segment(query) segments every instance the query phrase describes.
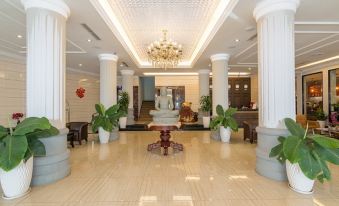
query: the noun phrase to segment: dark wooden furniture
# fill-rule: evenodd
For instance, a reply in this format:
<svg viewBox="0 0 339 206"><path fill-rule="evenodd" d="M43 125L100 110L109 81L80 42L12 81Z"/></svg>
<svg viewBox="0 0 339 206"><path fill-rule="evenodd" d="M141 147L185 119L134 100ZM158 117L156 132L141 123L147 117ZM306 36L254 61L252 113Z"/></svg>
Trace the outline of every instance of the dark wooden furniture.
<svg viewBox="0 0 339 206"><path fill-rule="evenodd" d="M241 129L243 126L243 122L246 121L258 121L258 111L237 111L234 116L234 117L238 124Z"/></svg>
<svg viewBox="0 0 339 206"><path fill-rule="evenodd" d="M66 125L70 132L74 133L74 141L78 141L80 145L82 144L82 140L88 141L88 122L70 122Z"/></svg>
<svg viewBox="0 0 339 206"><path fill-rule="evenodd" d="M70 141L70 143L73 149L74 147L74 142L75 136L74 132L69 132L67 135L67 141Z"/></svg>
<svg viewBox="0 0 339 206"><path fill-rule="evenodd" d="M147 150L149 151L163 147L164 149L164 154L165 156L168 155L168 148L171 147L175 150L183 151L183 145L170 140L170 132L173 131L178 130L178 127L176 126L151 126L149 129L149 130L154 131L160 131L160 138L161 140L151 144L149 144Z"/></svg>
<svg viewBox="0 0 339 206"><path fill-rule="evenodd" d="M256 128L258 125L258 121L254 120L251 121L245 121L243 122L244 134L244 142L247 139L249 139L251 144L258 139L257 138Z"/></svg>

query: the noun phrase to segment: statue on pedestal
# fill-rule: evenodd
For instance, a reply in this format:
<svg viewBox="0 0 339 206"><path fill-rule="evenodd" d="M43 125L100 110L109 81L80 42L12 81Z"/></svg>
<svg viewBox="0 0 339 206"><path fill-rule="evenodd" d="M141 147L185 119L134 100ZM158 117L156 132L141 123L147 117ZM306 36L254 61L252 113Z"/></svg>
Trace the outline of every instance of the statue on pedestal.
<svg viewBox="0 0 339 206"><path fill-rule="evenodd" d="M153 116L153 123L156 124L177 124L179 119L179 111L177 110L173 110L174 106L173 101L171 97L167 95L167 88L165 87L161 87L160 92L160 96L157 97L155 101L155 109L157 110L151 110L149 115Z"/></svg>

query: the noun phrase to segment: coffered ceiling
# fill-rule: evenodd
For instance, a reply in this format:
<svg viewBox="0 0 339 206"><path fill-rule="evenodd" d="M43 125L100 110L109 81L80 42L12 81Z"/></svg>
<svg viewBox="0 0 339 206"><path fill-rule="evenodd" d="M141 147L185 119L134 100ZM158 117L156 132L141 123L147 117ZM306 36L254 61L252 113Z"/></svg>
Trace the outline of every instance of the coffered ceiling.
<svg viewBox="0 0 339 206"><path fill-rule="evenodd" d="M105 52L116 53L119 57L120 68L128 67L136 70L136 75L145 72L161 72L161 69L147 68L147 57L145 51L147 45L153 41L161 38L161 29L168 29L170 38L184 45L184 68L175 68L170 70L174 72L190 72L209 68L211 55L222 52L231 54L230 63L231 70L235 72L249 71L248 68L252 68L251 73L256 72L257 63L256 24L252 14L255 6L255 0L225 1L215 0L78 0L64 0L71 9L71 15L67 22L67 66L74 69L99 74L99 62L97 55ZM296 15L295 33L296 51L296 67L320 60L339 55L339 0L302 0ZM19 0L0 0L0 54L10 54L18 57L25 58L25 33L26 27L24 10ZM100 39L96 39L81 24L86 24ZM113 13L116 17L115 21L107 17L107 11ZM216 20L212 21L219 8L220 12ZM108 7L102 8L101 2L106 2ZM214 26L207 26L212 22ZM226 3L219 7L221 2ZM23 38L17 38L19 34Z"/></svg>

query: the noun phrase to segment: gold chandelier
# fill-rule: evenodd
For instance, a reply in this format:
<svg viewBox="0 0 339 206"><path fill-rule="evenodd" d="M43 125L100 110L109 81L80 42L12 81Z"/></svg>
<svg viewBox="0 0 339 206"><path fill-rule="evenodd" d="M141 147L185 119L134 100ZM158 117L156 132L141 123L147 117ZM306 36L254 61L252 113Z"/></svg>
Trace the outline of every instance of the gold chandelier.
<svg viewBox="0 0 339 206"><path fill-rule="evenodd" d="M182 57L182 46L171 40L167 40L167 30L163 30L163 38L160 39L160 41L156 41L152 43L148 46L147 55L148 53L149 61L152 63L153 67L158 67L166 69L168 68L172 68L178 65Z"/></svg>

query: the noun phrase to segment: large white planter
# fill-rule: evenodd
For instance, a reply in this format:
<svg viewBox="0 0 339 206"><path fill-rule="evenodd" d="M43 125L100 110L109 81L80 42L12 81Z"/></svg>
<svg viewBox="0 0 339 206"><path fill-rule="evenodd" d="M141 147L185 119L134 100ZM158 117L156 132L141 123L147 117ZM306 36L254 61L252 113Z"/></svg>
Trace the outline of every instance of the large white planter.
<svg viewBox="0 0 339 206"><path fill-rule="evenodd" d="M319 124L320 128L325 128L326 124L326 122L324 121L317 120L317 121Z"/></svg>
<svg viewBox="0 0 339 206"><path fill-rule="evenodd" d="M220 133L221 141L224 142L228 142L226 143L230 142L231 130L229 127L226 128L222 126L220 126L219 131L220 129Z"/></svg>
<svg viewBox="0 0 339 206"><path fill-rule="evenodd" d="M299 193L306 194L312 194L313 192L313 186L315 181L310 179L304 175L299 165L300 164L293 164L289 162L291 161L286 160L286 166L287 176L289 181L289 185L291 189Z"/></svg>
<svg viewBox="0 0 339 206"><path fill-rule="evenodd" d="M31 180L32 179L33 163L33 157L31 157L24 164L23 160L17 167L12 170L8 172L3 171L5 170L0 169L0 178L1 186L3 190L3 198L6 199L13 199L21 197L29 193Z"/></svg>
<svg viewBox="0 0 339 206"><path fill-rule="evenodd" d="M125 129L126 127L127 121L127 117L120 117L119 120L119 124L120 128Z"/></svg>
<svg viewBox="0 0 339 206"><path fill-rule="evenodd" d="M99 139L101 144L107 144L109 140L110 134L111 133L105 130L101 127L99 127Z"/></svg>
<svg viewBox="0 0 339 206"><path fill-rule="evenodd" d="M204 116L203 119L203 127L205 128L209 128L210 122L210 116Z"/></svg>

